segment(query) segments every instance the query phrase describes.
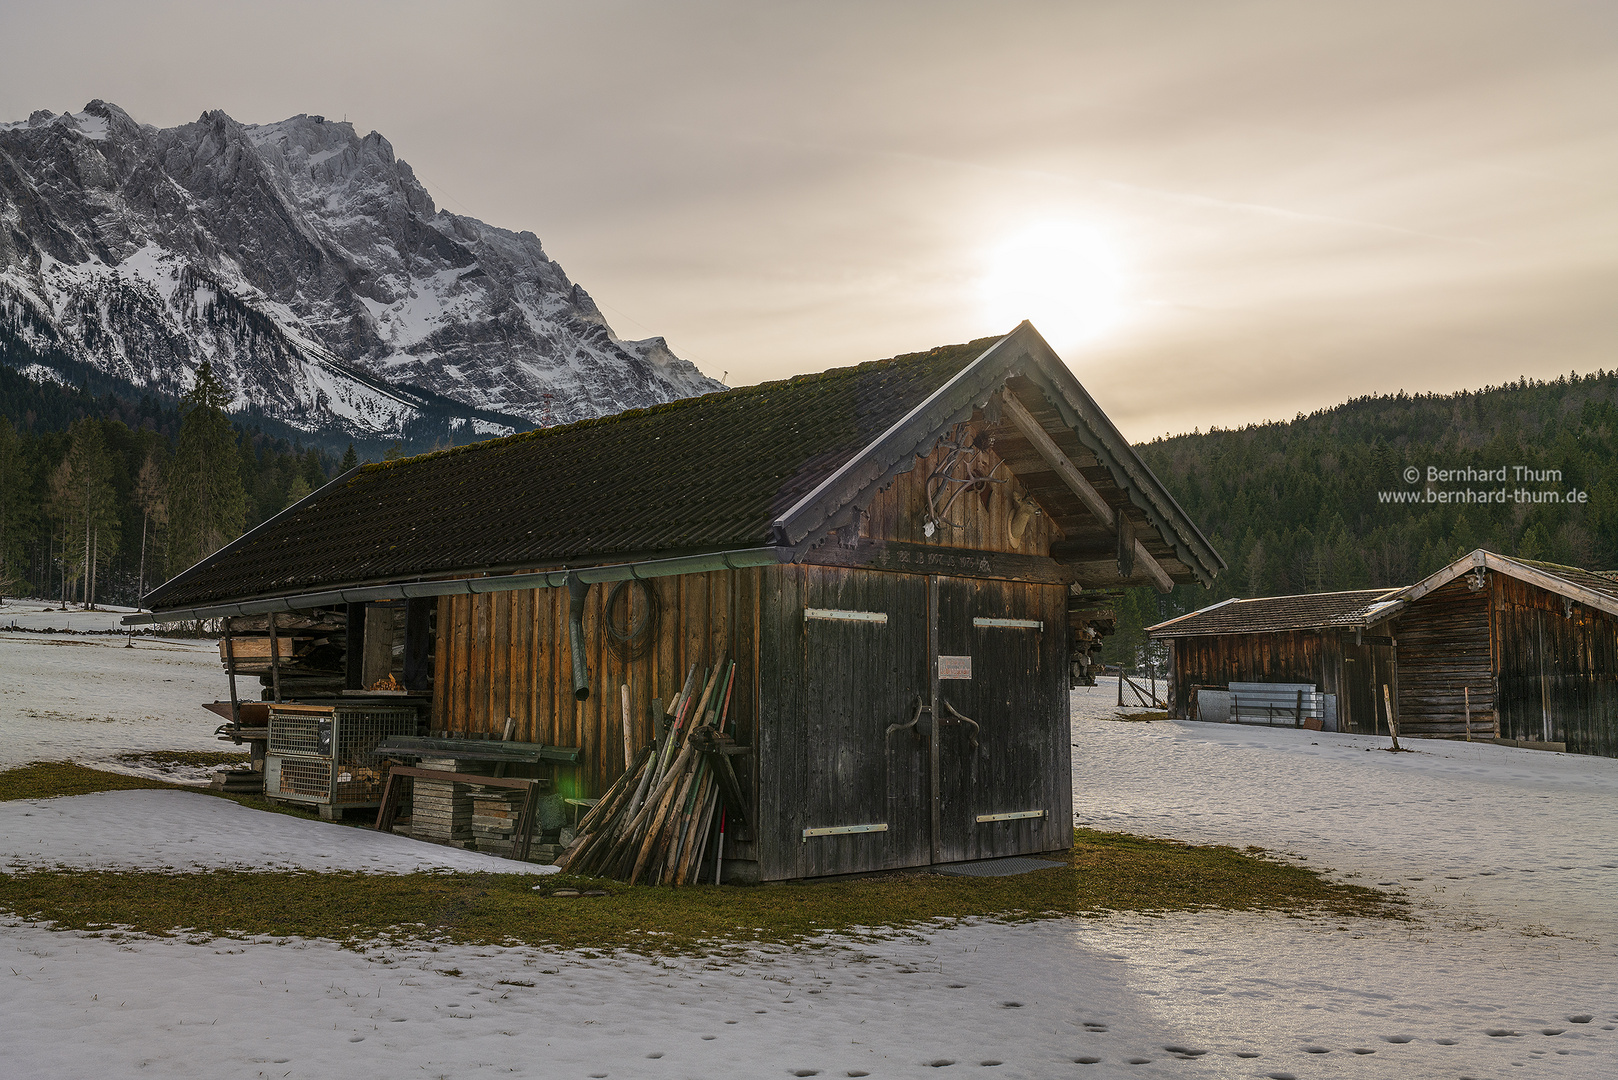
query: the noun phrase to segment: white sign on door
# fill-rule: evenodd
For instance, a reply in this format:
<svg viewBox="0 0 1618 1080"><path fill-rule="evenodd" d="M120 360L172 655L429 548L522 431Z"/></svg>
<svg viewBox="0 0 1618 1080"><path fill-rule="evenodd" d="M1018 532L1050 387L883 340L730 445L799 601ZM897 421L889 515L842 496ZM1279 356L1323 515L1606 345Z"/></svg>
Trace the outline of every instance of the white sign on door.
<svg viewBox="0 0 1618 1080"><path fill-rule="evenodd" d="M965 680L970 681L972 677L972 659L970 655L965 656L945 655L940 654L938 658L938 676L940 680Z"/></svg>

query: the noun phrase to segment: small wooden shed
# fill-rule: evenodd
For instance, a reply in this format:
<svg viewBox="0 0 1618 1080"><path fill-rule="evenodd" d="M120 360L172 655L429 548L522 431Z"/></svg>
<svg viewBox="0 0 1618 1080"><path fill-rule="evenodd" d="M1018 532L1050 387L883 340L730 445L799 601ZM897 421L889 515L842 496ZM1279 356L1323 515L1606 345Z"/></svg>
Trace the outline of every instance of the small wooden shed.
<svg viewBox="0 0 1618 1080"><path fill-rule="evenodd" d="M1191 719L1198 696L1208 690L1224 691L1233 683L1307 684L1334 699L1337 731L1370 733L1387 728L1379 719L1378 686L1394 681L1393 639L1389 625L1401 590L1385 588L1250 599L1228 599L1147 629L1152 638L1170 641L1171 706L1178 717Z"/></svg>
<svg viewBox="0 0 1618 1080"><path fill-rule="evenodd" d="M1232 682L1312 683L1324 693L1337 695L1341 730L1362 733L1387 732L1386 701L1391 698L1401 736L1490 739L1580 753L1618 757L1618 575L1507 557L1480 549L1460 558L1419 583L1403 588L1225 601L1150 628L1152 637L1171 641L1175 710L1184 717L1195 686L1225 686Z"/></svg>
<svg viewBox="0 0 1618 1080"><path fill-rule="evenodd" d="M1603 756L1618 756L1618 575L1508 557L1478 549L1402 592L1396 626L1401 729L1462 738L1469 705L1475 738L1481 726L1505 740Z"/></svg>
<svg viewBox="0 0 1618 1080"><path fill-rule="evenodd" d="M738 663L731 717L751 830L726 843L726 877L769 880L860 872L1064 849L1072 842L1068 707L1069 610L1094 612L1094 590L1211 581L1225 564L1038 333L1026 322L1007 336L725 392L353 470L160 587L147 598L152 620L208 617L342 619L346 630L307 650L290 640L295 662L324 655L325 669L282 674L305 700L365 687L385 672L428 702L430 735L500 739L509 723L517 740L579 748L577 767L557 766L568 794L600 794L624 769L629 753L658 737L662 711L690 674L730 656ZM627 732L620 692L629 687Z"/></svg>

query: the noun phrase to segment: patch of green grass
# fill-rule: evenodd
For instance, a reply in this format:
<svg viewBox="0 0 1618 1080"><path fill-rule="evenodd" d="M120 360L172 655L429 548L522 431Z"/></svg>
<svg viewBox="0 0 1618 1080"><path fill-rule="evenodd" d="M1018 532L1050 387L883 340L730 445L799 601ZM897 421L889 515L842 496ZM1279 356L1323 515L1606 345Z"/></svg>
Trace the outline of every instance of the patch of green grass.
<svg viewBox="0 0 1618 1080"><path fill-rule="evenodd" d="M913 872L815 882L671 889L556 875L418 873L406 875L231 871L196 873L42 870L0 875L0 910L72 930L118 929L164 936L180 930L202 934L322 937L357 946L389 936L488 945L515 943L656 953L706 951L744 942L792 943L829 932L857 934L866 928L909 928L934 920L979 917L1013 920L1122 911L1247 910L1349 917L1404 917L1404 899L1368 888L1331 881L1315 871L1270 858L1258 849L1191 845L1156 838L1075 829L1073 849L1051 868L1011 877L981 878ZM0 799L134 787L177 787L59 763L0 772ZM241 805L309 816L253 797L233 796ZM605 896L565 898L550 895L562 888L606 890Z"/></svg>
<svg viewBox="0 0 1618 1080"><path fill-rule="evenodd" d="M221 870L195 874L50 870L0 875L0 909L73 930L124 929L163 936L181 928L198 934L321 937L358 945L387 935L475 944L523 944L662 952L704 951L734 942L796 942L828 932L857 933L863 928L909 928L931 920L984 917L1013 920L1122 911L1255 910L1396 918L1403 913L1400 899L1367 888L1332 882L1309 870L1224 847L1204 847L1131 836L1080 831L1064 865L1013 877L977 878L916 872L828 882L668 889L558 876L459 874L259 873ZM605 889L607 896L562 899L549 894L562 887Z"/></svg>
<svg viewBox="0 0 1618 1080"><path fill-rule="evenodd" d="M226 799L250 809L310 819L319 817L314 809L291 803L274 802L261 796L221 792L209 788L108 771L70 762L45 762L31 764L0 772L0 801L80 795L104 791L148 789L176 790ZM371 823L368 819L349 819L344 824L362 827Z"/></svg>
<svg viewBox="0 0 1618 1080"><path fill-rule="evenodd" d="M114 790L154 789L175 788L180 786L159 780L94 769L68 762L40 762L0 772L0 801L78 795Z"/></svg>
<svg viewBox="0 0 1618 1080"><path fill-rule="evenodd" d="M250 754L245 751L197 751L163 750L121 754L120 760L133 763L143 763L158 766L214 767L223 765L230 766L244 764L250 761Z"/></svg>

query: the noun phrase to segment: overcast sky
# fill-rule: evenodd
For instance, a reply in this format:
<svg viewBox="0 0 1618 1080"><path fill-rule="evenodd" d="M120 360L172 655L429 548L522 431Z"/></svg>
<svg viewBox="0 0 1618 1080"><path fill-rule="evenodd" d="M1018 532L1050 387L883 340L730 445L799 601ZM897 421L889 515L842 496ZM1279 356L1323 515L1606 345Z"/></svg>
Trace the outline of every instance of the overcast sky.
<svg viewBox="0 0 1618 1080"><path fill-rule="evenodd" d="M147 124L178 125L216 107L249 124L308 111L383 133L444 208L536 235L627 339L658 334L709 373L739 385L999 333L1029 316L1131 438L1280 417L1373 392L1448 390L1618 364L1618 3L1541 0L1059 3L534 3L151 3L0 0L0 121L106 98Z"/></svg>

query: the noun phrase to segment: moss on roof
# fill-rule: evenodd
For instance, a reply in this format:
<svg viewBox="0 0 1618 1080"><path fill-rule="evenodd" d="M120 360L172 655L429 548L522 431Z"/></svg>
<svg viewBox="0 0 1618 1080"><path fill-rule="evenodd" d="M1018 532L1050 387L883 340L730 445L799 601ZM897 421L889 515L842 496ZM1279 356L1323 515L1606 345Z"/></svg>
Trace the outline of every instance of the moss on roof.
<svg viewBox="0 0 1618 1080"><path fill-rule="evenodd" d="M768 544L772 520L1000 339L991 338L727 391L364 467L339 483L328 486L154 591L146 600L154 609L172 609L366 582L392 581L472 570L518 569L566 560L597 561L647 554L722 550Z"/></svg>

